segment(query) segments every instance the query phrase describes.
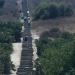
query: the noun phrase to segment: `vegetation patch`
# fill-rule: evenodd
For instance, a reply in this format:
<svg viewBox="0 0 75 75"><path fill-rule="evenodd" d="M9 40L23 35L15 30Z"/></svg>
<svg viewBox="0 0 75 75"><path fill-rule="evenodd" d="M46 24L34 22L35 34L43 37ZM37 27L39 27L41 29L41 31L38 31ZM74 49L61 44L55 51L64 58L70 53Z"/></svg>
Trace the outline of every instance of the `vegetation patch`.
<svg viewBox="0 0 75 75"><path fill-rule="evenodd" d="M0 75L10 75L11 71L10 73L11 70L15 70L14 67L14 66L11 61L10 57L10 53L11 54L13 50L12 47L12 43L15 42L20 42L21 32L21 30L22 24L17 22L16 23L10 22L3 22L5 23L1 22L0 23Z"/></svg>
<svg viewBox="0 0 75 75"><path fill-rule="evenodd" d="M8 22L6 23L0 22L0 42L3 43L8 43L12 42L10 43L15 42L19 42L20 41L21 33L21 28L22 24L20 23L16 23Z"/></svg>
<svg viewBox="0 0 75 75"><path fill-rule="evenodd" d="M44 34L43 32L43 34L40 38L40 39L36 41L36 43L38 51L39 58L37 63L36 65L37 69L36 73L38 74L36 75L75 75L75 34L72 34L68 32L62 32L58 29L55 29L55 28L49 31L50 32L46 32L45 35ZM54 34L52 35L51 35L49 34ZM52 36L54 35L55 35L56 36ZM47 33L47 36L46 35L46 34ZM44 36L46 36L45 38Z"/></svg>
<svg viewBox="0 0 75 75"><path fill-rule="evenodd" d="M43 3L45 4L40 4L35 10L33 15L34 19L34 20L43 19L43 20L48 19L54 19L58 17L68 17L73 15L73 7L72 9L71 5L59 4L53 3L49 3L51 4Z"/></svg>
<svg viewBox="0 0 75 75"><path fill-rule="evenodd" d="M10 70L14 70L14 66L11 61L10 57L10 53L11 54L13 50L12 49L12 45L9 43L0 43L0 74L3 75L3 74L7 75L5 74L9 75L10 74Z"/></svg>

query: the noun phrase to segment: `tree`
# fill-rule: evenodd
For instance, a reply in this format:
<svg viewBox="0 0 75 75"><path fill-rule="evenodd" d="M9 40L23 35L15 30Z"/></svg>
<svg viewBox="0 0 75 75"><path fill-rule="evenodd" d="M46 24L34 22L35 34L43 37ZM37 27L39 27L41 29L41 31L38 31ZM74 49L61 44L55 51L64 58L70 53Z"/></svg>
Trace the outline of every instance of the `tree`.
<svg viewBox="0 0 75 75"><path fill-rule="evenodd" d="M10 74L10 70L12 70L14 68L12 63L10 59L10 55L12 52L12 45L9 43L0 43L0 71L1 73L0 74Z"/></svg>
<svg viewBox="0 0 75 75"><path fill-rule="evenodd" d="M41 71L43 74L44 75L74 75L75 73L75 38L74 40L75 36L73 34L66 32L62 32L60 37L57 38L53 37L52 37L54 40L49 39L46 39L42 37L38 40L40 41L37 41L37 48L39 55L39 59L38 62L40 63L39 67L40 65L41 69L39 72ZM50 36L46 37L48 38ZM39 73L38 75L40 75Z"/></svg>
<svg viewBox="0 0 75 75"><path fill-rule="evenodd" d="M71 5L67 5L61 4L59 6L59 16L64 17L68 16L72 16L73 12L73 7L72 9Z"/></svg>
<svg viewBox="0 0 75 75"><path fill-rule="evenodd" d="M22 24L16 22L16 23L11 22L3 23L1 21L0 26L0 42L3 43L17 42L21 41L20 40L21 34L21 28Z"/></svg>

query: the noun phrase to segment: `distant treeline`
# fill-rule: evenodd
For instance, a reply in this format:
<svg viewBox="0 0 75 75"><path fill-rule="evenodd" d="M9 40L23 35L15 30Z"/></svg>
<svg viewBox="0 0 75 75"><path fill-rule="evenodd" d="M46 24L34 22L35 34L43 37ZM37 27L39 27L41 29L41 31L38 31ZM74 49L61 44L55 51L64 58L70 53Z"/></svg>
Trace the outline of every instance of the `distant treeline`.
<svg viewBox="0 0 75 75"><path fill-rule="evenodd" d="M52 3L48 4L46 3L42 3L44 4L40 4L35 10L33 14L34 18L34 20L40 19L44 19L42 20L47 19L54 19L58 17L67 17L72 16L73 12L73 7L72 9L71 5L60 4Z"/></svg>

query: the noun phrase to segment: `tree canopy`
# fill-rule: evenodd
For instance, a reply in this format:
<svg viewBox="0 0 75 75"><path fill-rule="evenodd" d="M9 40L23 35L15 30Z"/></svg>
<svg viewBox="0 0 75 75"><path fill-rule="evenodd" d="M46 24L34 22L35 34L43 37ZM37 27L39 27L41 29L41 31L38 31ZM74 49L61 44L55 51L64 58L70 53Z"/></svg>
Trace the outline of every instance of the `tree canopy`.
<svg viewBox="0 0 75 75"><path fill-rule="evenodd" d="M3 43L17 42L21 41L20 40L21 34L21 26L23 26L19 23L14 23L8 22L6 23L0 22L0 42Z"/></svg>
<svg viewBox="0 0 75 75"><path fill-rule="evenodd" d="M33 15L34 19L34 20L43 19L43 20L48 19L54 19L58 17L68 17L73 15L73 9L71 5L60 4L54 3L49 3L51 4L47 3L41 3L35 10Z"/></svg>
<svg viewBox="0 0 75 75"><path fill-rule="evenodd" d="M75 75L75 65L74 67L75 63L75 35L68 32L63 32L59 31L62 33L58 35L62 35L58 37L51 36L53 37L49 36L45 37L47 38L41 37L40 38L40 39L36 41L37 48L39 57L38 63L40 70L39 68L40 71L37 70L38 75L42 75L39 73L41 70L42 74L43 75ZM53 28L51 31L54 30L55 31ZM37 68L38 70L38 67Z"/></svg>

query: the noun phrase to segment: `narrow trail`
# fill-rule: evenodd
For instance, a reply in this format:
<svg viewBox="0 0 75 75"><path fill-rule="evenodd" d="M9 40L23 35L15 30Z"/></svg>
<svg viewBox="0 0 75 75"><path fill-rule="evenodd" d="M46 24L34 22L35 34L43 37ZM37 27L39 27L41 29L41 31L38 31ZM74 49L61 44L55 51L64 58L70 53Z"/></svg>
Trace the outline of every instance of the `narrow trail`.
<svg viewBox="0 0 75 75"><path fill-rule="evenodd" d="M11 57L11 60L15 66L16 71L10 71L13 73L10 75L16 75L17 69L19 68L21 55L22 47L22 43L14 43L12 44L13 50L13 52L10 57ZM34 61L38 58L37 53L37 48L35 43L35 39L39 39L39 37L40 36L36 35L36 33L32 31L31 34L32 32L32 41L33 55L33 61ZM23 9L22 8L22 0L17 0L18 6L19 9L17 10ZM22 26L22 32L24 28ZM22 19L19 21L23 22ZM23 41L22 37L21 40L22 41ZM21 14L20 15L21 17Z"/></svg>
<svg viewBox="0 0 75 75"><path fill-rule="evenodd" d="M16 75L17 70L18 66L19 68L21 55L22 47L22 43L14 43L12 44L13 50L13 52L10 57L11 57L11 60L15 66L16 71L10 71L13 73L10 75ZM37 48L35 43L35 39L39 39L39 37L40 36L36 35L37 34L32 32L32 39L33 37L32 41L33 53L33 61L34 61L38 58L37 53Z"/></svg>

